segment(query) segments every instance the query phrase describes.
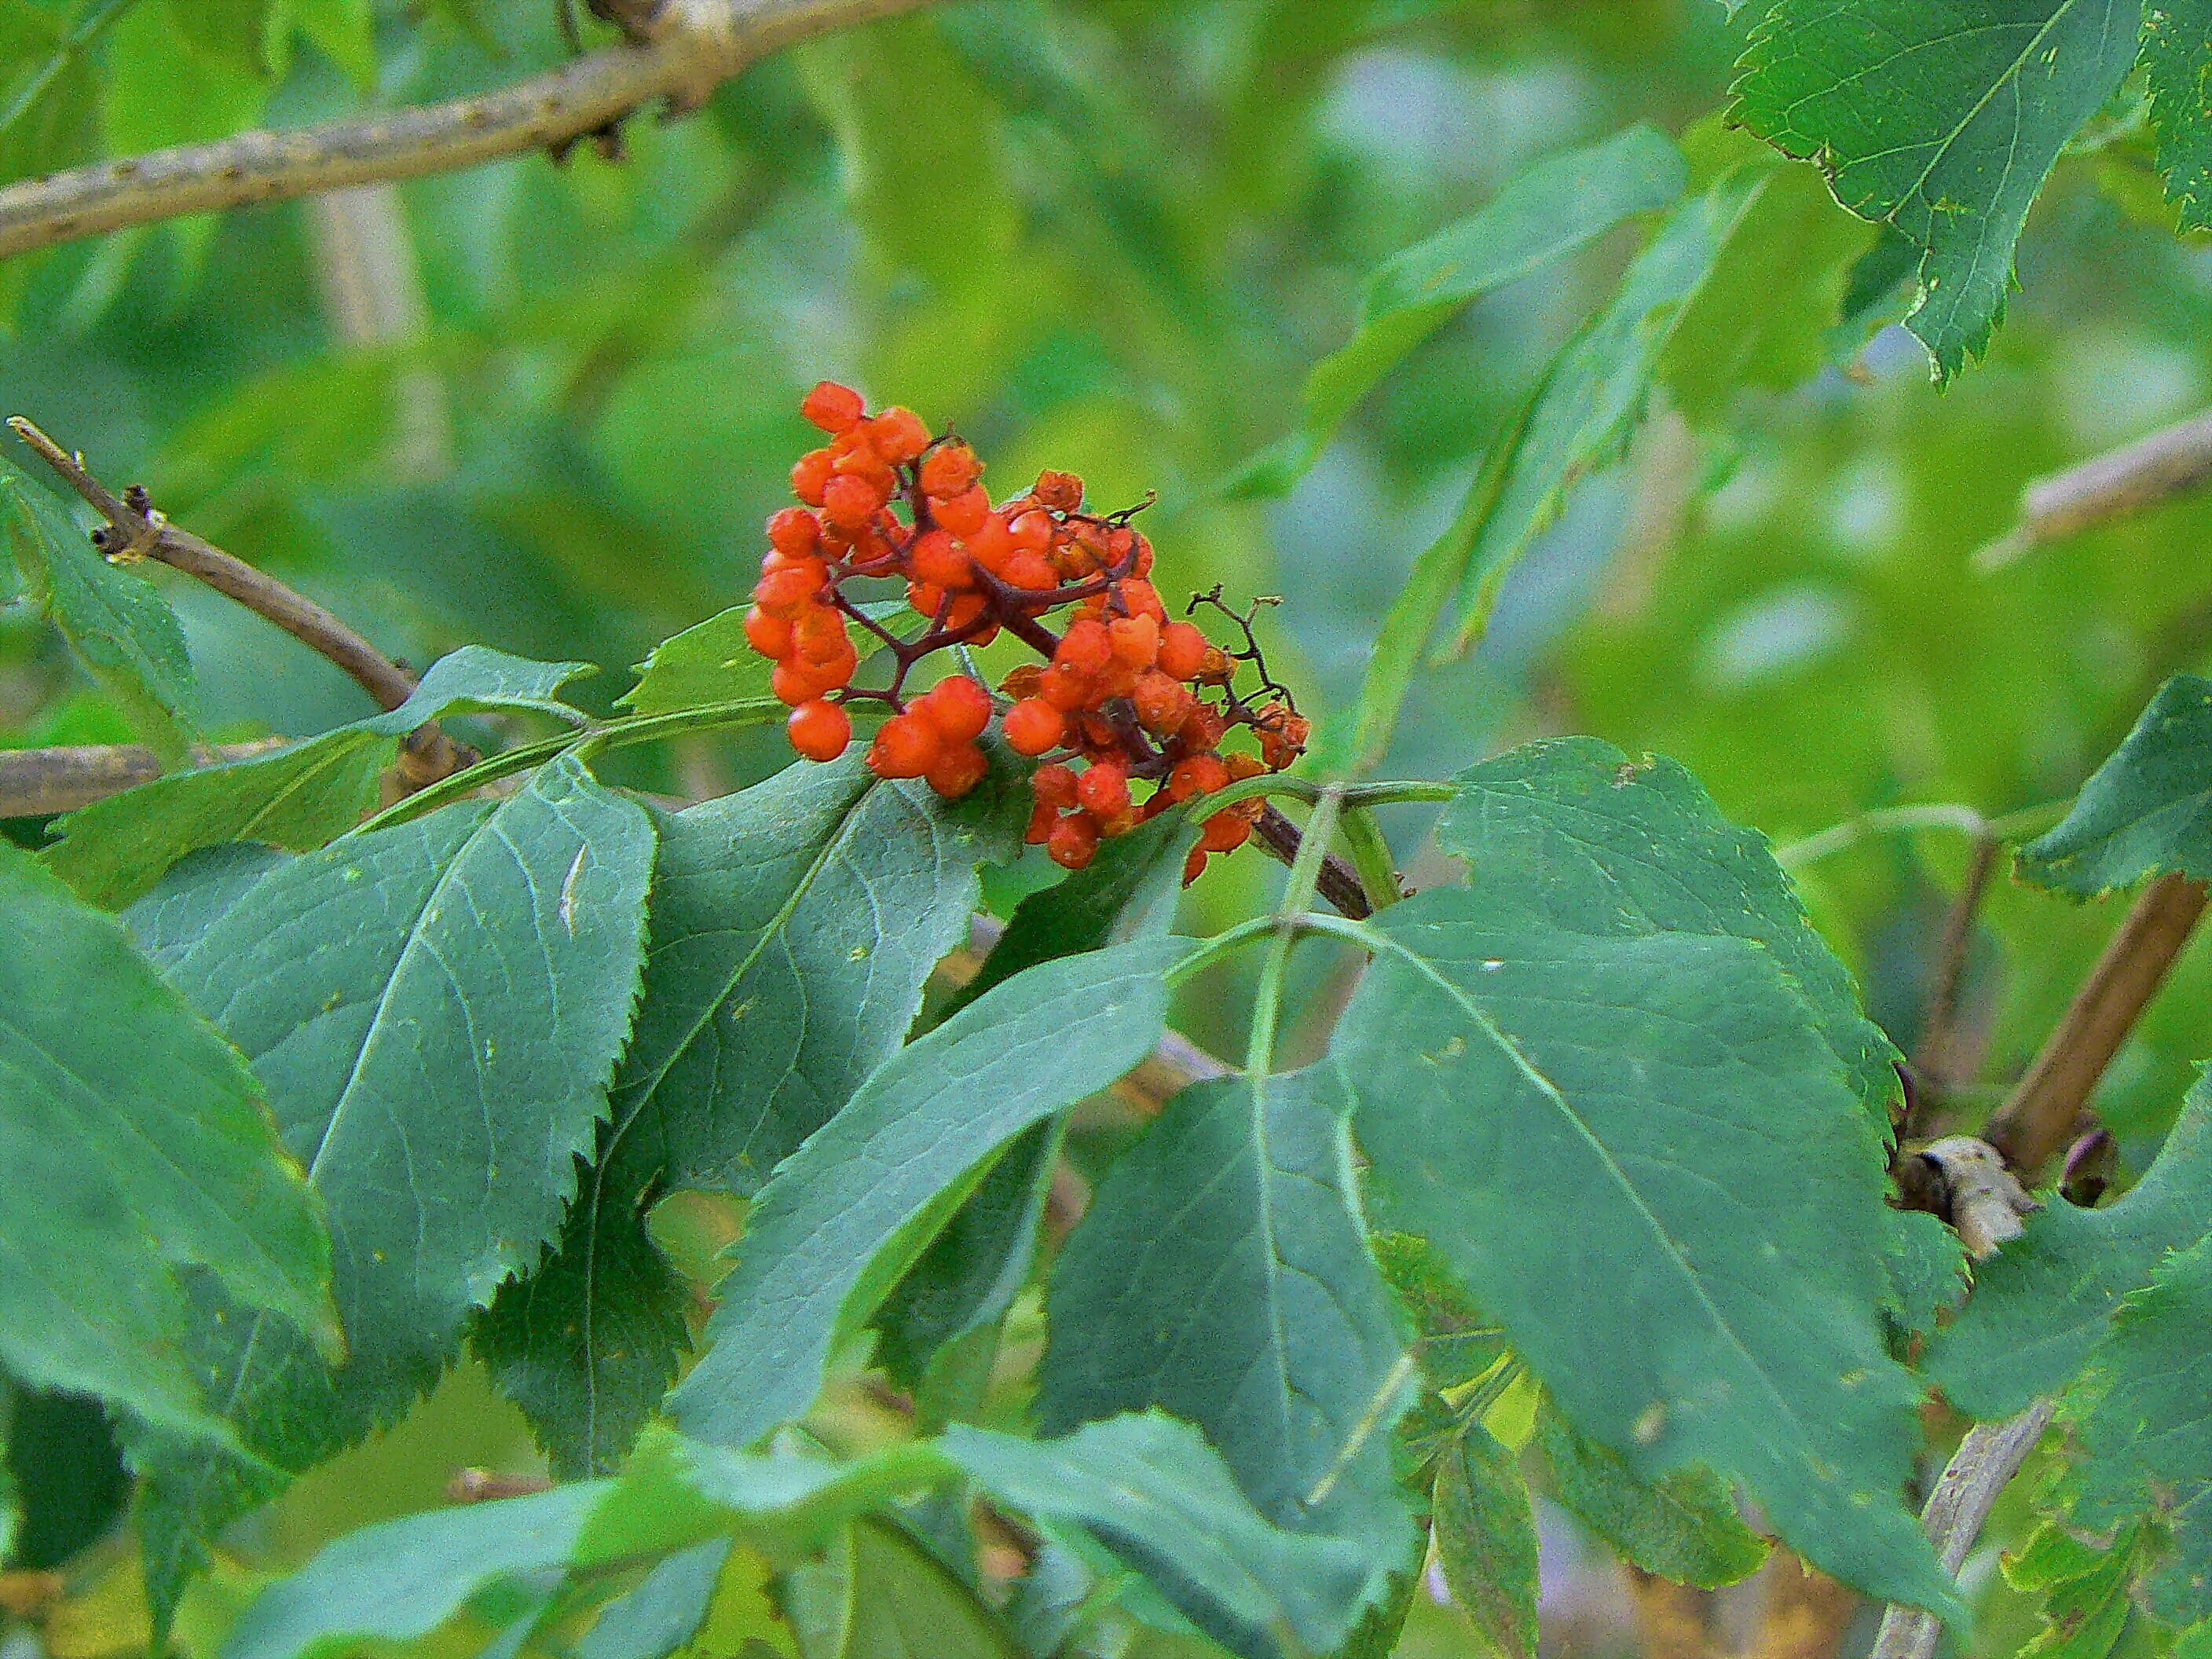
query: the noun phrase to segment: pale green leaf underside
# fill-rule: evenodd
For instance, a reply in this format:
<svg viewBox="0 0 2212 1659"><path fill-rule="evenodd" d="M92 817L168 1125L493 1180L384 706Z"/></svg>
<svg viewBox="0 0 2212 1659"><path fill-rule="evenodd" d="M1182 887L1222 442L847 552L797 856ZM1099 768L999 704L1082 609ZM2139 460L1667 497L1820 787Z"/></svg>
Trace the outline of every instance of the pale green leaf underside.
<svg viewBox="0 0 2212 1659"><path fill-rule="evenodd" d="M118 908L143 895L177 860L195 850L233 842L255 841L297 851L311 850L358 824L379 802L380 774L394 757L398 737L430 719L496 708L528 708L577 721L584 717L554 697L560 686L589 665L536 662L471 646L439 659L402 708L364 719L274 753L168 775L80 809L62 820L64 838L43 854L55 871L87 900Z"/></svg>
<svg viewBox="0 0 2212 1659"><path fill-rule="evenodd" d="M2212 880L2212 679L2179 674L2165 683L2118 750L2088 778L2063 822L2017 853L2016 869L2023 878L2078 898L2092 898L2171 872Z"/></svg>
<svg viewBox="0 0 2212 1659"><path fill-rule="evenodd" d="M532 1275L503 1292L477 1339L503 1388L524 1406L562 1472L575 1475L617 1462L673 1376L685 1335L680 1310L690 1293L646 1235L643 1213L654 1194L687 1185L751 1195L781 1160L838 1109L905 1036L934 965L966 935L977 891L976 865L1009 857L1018 844L1012 781L1003 770L968 799L948 805L919 782L880 783L854 756L829 765L799 763L752 788L663 819L640 1019L611 1095L611 1122L553 1255Z"/></svg>
<svg viewBox="0 0 2212 1659"><path fill-rule="evenodd" d="M27 589L46 618L58 629L88 673L118 702L165 760L180 759L191 738L195 681L180 625L171 609L143 576L108 563L49 492L28 482L12 465L0 459L0 492L5 492L8 538Z"/></svg>
<svg viewBox="0 0 2212 1659"><path fill-rule="evenodd" d="M1541 160L1515 177L1486 206L1381 264L1366 281L1359 323L1352 340L1315 366L1306 382L1303 425L1241 468L1228 487L1232 497L1285 494L1308 471L1359 401L1436 330L1486 293L1564 256L1636 215L1664 208L1680 193L1686 172L1680 150L1656 129L1639 124L1592 145Z"/></svg>
<svg viewBox="0 0 2212 1659"><path fill-rule="evenodd" d="M1012 979L893 1056L866 1080L841 1112L781 1164L756 1200L708 1334L713 1346L669 1401L685 1431L717 1443L746 1445L812 1405L836 1340L860 1327L978 1179L994 1155L1017 1133L1112 1083L1147 1054L1165 1025L1165 973L1192 948L1188 940L1157 938L1047 963Z"/></svg>
<svg viewBox="0 0 2212 1659"><path fill-rule="evenodd" d="M2030 208L2063 147L2115 90L2136 58L2141 0L1778 0L1755 31L1736 89L1736 114L1761 136L1791 156L1818 161L1843 204L1866 219L1891 223L1921 249L1918 301L1906 320L1946 378L1983 351L2005 307L2016 242Z"/></svg>
<svg viewBox="0 0 2212 1659"><path fill-rule="evenodd" d="M1976 1269L1976 1287L1957 1317L1932 1338L1923 1363L1957 1407L1984 1420L2010 1415L2036 1398L2064 1388L2104 1337L2123 1299L2146 1285L2160 1260L2204 1237L2212 1212L2212 1081L2200 1076L2155 1162L2135 1187L2116 1202L2093 1211L2056 1200L2027 1218L2024 1233Z"/></svg>
<svg viewBox="0 0 2212 1659"><path fill-rule="evenodd" d="M1954 1595L1900 1496L1917 1437L1913 1380L1884 1352L1881 1320L1890 1236L1881 1143L1803 1001L1763 948L1740 939L1671 933L1595 939L1559 932L1527 915L1503 927L1476 896L1437 889L1387 909L1372 924L1388 941L1348 1008L1332 1052L1358 1103L1358 1135L1373 1165L1374 1202L1384 1224L1427 1236L1486 1316L1498 1321L1576 1426L1626 1455L1646 1479L1697 1462L1746 1482L1780 1533L1809 1559L1871 1594L1948 1607Z"/></svg>
<svg viewBox="0 0 2212 1659"><path fill-rule="evenodd" d="M284 1468L305 1468L396 1413L450 1360L464 1317L542 1249L555 1231L605 1102L605 1085L628 1030L637 983L654 836L642 809L598 785L574 757L563 757L504 802L462 804L293 860L252 884L171 969L171 977L256 1063L284 1134L329 1209L338 1300L352 1357L331 1376L262 1321L231 1316L206 1328L214 1398L248 1445ZM225 1490L232 1472L204 1463L161 1471L151 1530L175 1548L222 1519L246 1494Z"/></svg>
<svg viewBox="0 0 2212 1659"><path fill-rule="evenodd" d="M1330 1072L1320 1068L1256 1081L1243 1076L1192 1085L1112 1169L1055 1263L1048 1304L1050 1338L1039 1376L1037 1423L1048 1435L1125 1412L1158 1408L1197 1425L1224 1457L1253 1504L1279 1525L1358 1539L1376 1561L1396 1561L1407 1540L1407 1519L1390 1470L1389 1428L1405 1401L1396 1320L1358 1216L1341 1095Z"/></svg>
<svg viewBox="0 0 2212 1659"><path fill-rule="evenodd" d="M234 1297L333 1346L338 1339L327 1287L329 1253L319 1216L296 1165L279 1147L259 1087L233 1049L170 991L132 951L119 925L78 903L27 854L0 843L0 1132L9 1176L0 1206L0 1358L8 1374L31 1385L90 1393L145 1421L192 1437L222 1437L179 1352L189 1316L172 1268L189 1265L214 1271Z"/></svg>

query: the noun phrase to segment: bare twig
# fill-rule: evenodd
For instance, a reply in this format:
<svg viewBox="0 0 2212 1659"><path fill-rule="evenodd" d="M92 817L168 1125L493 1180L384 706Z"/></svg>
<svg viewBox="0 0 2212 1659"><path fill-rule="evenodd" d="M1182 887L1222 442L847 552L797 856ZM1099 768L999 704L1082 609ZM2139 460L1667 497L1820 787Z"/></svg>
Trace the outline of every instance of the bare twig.
<svg viewBox="0 0 2212 1659"><path fill-rule="evenodd" d="M2032 481L2021 493L2019 523L2008 534L1977 550L1974 565L1986 573L2012 562L2039 545L2153 507L2212 479L2212 410L2204 411L2062 472Z"/></svg>
<svg viewBox="0 0 2212 1659"><path fill-rule="evenodd" d="M1940 1109L1950 1092L1970 1078L1972 1066L1961 1061L1959 1023L1960 1000L1977 915L2002 846L1996 837L1986 835L1978 837L1966 879L1948 909L1930 982L1920 1036L1911 1062L1922 1086L1917 1103L1899 1132L1906 1135L1922 1133L1925 1124L1918 1120Z"/></svg>
<svg viewBox="0 0 2212 1659"><path fill-rule="evenodd" d="M1364 920L1372 915L1372 906L1356 871L1342 857L1332 853L1324 858L1316 887L1318 890L1340 914L1352 920ZM1254 837L1268 853L1287 866L1295 863L1300 844L1300 834L1286 816L1270 804L1254 824Z"/></svg>
<svg viewBox="0 0 2212 1659"><path fill-rule="evenodd" d="M2084 1107L2100 1079L2165 979L2206 907L2207 886L2177 874L2168 874L2142 890L2027 1073L1990 1121L1983 1134L2021 1178L2030 1181L2045 1162L2075 1139Z"/></svg>
<svg viewBox="0 0 2212 1659"><path fill-rule="evenodd" d="M2003 1423L1974 1425L1966 1433L1937 1481L1923 1511L1923 1526L1945 1570L1955 1576L1968 1557L1998 1497L2030 1454L2051 1419L2053 1402L2044 1399ZM1940 1620L1923 1610L1893 1604L1886 1612L1869 1659L1934 1659L1942 1627Z"/></svg>
<svg viewBox="0 0 2212 1659"><path fill-rule="evenodd" d="M193 576L300 640L349 675L386 711L397 708L410 696L418 681L331 612L267 574L169 522L136 485L118 496L88 471L81 455L66 451L27 418L12 416L6 423L107 522L94 542L111 559L150 557ZM401 745L396 778L403 792L411 792L452 774L475 758L474 751L453 741L433 722L412 732Z"/></svg>
<svg viewBox="0 0 2212 1659"><path fill-rule="evenodd" d="M645 105L663 100L673 111L692 109L753 61L793 41L917 7L923 0L664 0L647 17L642 5L624 3L622 12L639 38L580 57L552 70L481 95L281 131L257 131L70 170L0 189L0 257L130 226L374 183L447 173L535 149L562 151L580 139L607 131Z"/></svg>
<svg viewBox="0 0 2212 1659"><path fill-rule="evenodd" d="M0 819L45 816L70 811L156 778L163 769L152 749L137 744L66 746L0 751ZM291 739L275 738L193 750L193 763L203 765L246 758L285 746Z"/></svg>

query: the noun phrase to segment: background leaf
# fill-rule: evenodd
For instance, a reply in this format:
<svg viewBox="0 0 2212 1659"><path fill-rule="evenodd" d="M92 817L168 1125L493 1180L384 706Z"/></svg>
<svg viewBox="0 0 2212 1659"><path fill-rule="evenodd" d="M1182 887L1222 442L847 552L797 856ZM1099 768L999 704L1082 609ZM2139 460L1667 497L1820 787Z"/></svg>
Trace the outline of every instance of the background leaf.
<svg viewBox="0 0 2212 1659"><path fill-rule="evenodd" d="M2212 8L2203 0L2156 0L2145 8L2143 26L2144 57L2151 99L2151 119L2158 135L2158 156L2168 199L2176 206L2183 229L2212 229L2212 108L2208 108L2205 88L2212 70Z"/></svg>
<svg viewBox="0 0 2212 1659"><path fill-rule="evenodd" d="M1502 1656L1533 1659L1538 1645L1539 1541L1533 1505L1515 1455L1478 1422L1470 1422L1455 1436L1439 1468L1433 1492L1435 1548L1445 1584L1491 1646Z"/></svg>
<svg viewBox="0 0 2212 1659"><path fill-rule="evenodd" d="M1710 1589L1735 1583L1755 1571L1769 1553L1769 1542L1745 1524L1729 1486L1707 1469L1692 1464L1652 1480L1638 1474L1628 1459L1580 1433L1548 1404L1537 1414L1536 1441L1552 1472L1551 1495L1576 1518L1639 1568L1672 1580Z"/></svg>
<svg viewBox="0 0 2212 1659"><path fill-rule="evenodd" d="M907 1535L881 1522L863 1521L850 1532L844 1622L836 1659L1019 1659L1022 1650L1007 1631L969 1589Z"/></svg>

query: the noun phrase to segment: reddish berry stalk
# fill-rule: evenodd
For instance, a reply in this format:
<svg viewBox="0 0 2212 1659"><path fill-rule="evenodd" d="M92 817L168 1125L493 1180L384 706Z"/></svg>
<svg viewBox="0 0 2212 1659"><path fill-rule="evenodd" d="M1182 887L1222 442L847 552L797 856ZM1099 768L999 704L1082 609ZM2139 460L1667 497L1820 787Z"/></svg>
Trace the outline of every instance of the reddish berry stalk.
<svg viewBox="0 0 2212 1659"><path fill-rule="evenodd" d="M1086 513L1079 477L1047 471L1030 489L994 506L973 450L950 434L933 438L913 411L896 407L871 416L856 391L824 381L805 397L801 412L830 437L794 465L791 482L801 505L775 513L744 633L755 648L775 659L774 692L794 708L787 729L795 750L811 760L836 758L851 742L850 702L880 701L892 711L871 742L866 762L882 777L920 777L948 799L969 793L988 771L981 741L994 718L1014 750L1038 759L1030 840L1071 870L1087 865L1100 843L1173 806L1296 763L1310 728L1267 673L1247 617L1227 611L1217 591L1201 598L1243 628L1243 650L1225 650L1189 620L1171 619L1150 577L1153 550L1122 514ZM1004 632L1025 642L1043 659L1006 677L1003 714L985 686L957 672L918 696L905 690L916 664L954 646L988 644ZM928 623L920 637L904 641L864 614L843 591L848 580L902 579L908 605ZM1208 816L1185 873L1194 879L1210 854L1241 846L1265 809L1256 798ZM872 635L894 663L887 686L858 688L854 625ZM1259 752L1223 752L1223 743L1240 729L1251 733ZM1233 687L1248 664L1262 682L1249 700ZM1055 635L1041 618L1072 610L1065 631Z"/></svg>

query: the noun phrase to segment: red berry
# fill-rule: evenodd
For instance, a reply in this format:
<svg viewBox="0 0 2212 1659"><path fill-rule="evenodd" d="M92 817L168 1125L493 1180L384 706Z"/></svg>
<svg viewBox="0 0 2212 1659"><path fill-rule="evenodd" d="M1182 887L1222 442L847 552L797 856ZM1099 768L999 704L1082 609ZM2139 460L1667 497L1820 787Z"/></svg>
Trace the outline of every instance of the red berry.
<svg viewBox="0 0 2212 1659"><path fill-rule="evenodd" d="M1231 780L1226 766L1217 755L1203 754L1192 756L1176 763L1169 776L1168 794L1172 800L1181 801L1215 792L1227 787Z"/></svg>
<svg viewBox="0 0 2212 1659"><path fill-rule="evenodd" d="M988 516L983 524L966 538L967 551L977 562L994 574L1003 574L1019 549L1007 529L1003 515L994 514Z"/></svg>
<svg viewBox="0 0 2212 1659"><path fill-rule="evenodd" d="M823 504L825 487L833 474L834 458L827 448L821 448L808 452L793 465L790 477L793 494L808 506L819 507Z"/></svg>
<svg viewBox="0 0 2212 1659"><path fill-rule="evenodd" d="M1031 787L1036 798L1042 804L1062 810L1075 807L1078 797L1078 780L1073 770L1064 764L1053 763L1037 768L1031 778Z"/></svg>
<svg viewBox="0 0 2212 1659"><path fill-rule="evenodd" d="M852 428L862 419L865 412L865 401L856 391L839 384L825 380L818 383L803 399L799 411L809 421L826 432L837 434Z"/></svg>
<svg viewBox="0 0 2212 1659"><path fill-rule="evenodd" d="M989 768L984 751L973 742L963 742L941 749L924 775L933 791L946 799L958 799L971 793L983 779Z"/></svg>
<svg viewBox="0 0 2212 1659"><path fill-rule="evenodd" d="M1045 672L1039 684L1038 696L1051 707L1066 714L1072 714L1091 705L1096 688L1091 677L1056 659Z"/></svg>
<svg viewBox="0 0 2212 1659"><path fill-rule="evenodd" d="M1251 823L1231 808L1215 814L1205 820L1200 847L1206 852L1226 852L1234 850L1248 839L1251 832Z"/></svg>
<svg viewBox="0 0 2212 1659"><path fill-rule="evenodd" d="M1182 884L1187 887L1196 881L1205 870L1209 854L1204 846L1194 846L1187 858L1182 874Z"/></svg>
<svg viewBox="0 0 2212 1659"><path fill-rule="evenodd" d="M1049 562L1041 556L1018 552L1009 560L1002 574L1007 583L1016 588L1030 592L1047 592L1059 586L1059 574Z"/></svg>
<svg viewBox="0 0 2212 1659"><path fill-rule="evenodd" d="M886 778L921 777L937 759L940 744L934 729L912 712L892 716L878 732L868 751L867 764L878 775Z"/></svg>
<svg viewBox="0 0 2212 1659"><path fill-rule="evenodd" d="M842 754L852 738L851 718L840 705L814 699L795 707L787 722L787 732L794 750L806 758L819 762L830 761Z"/></svg>
<svg viewBox="0 0 2212 1659"><path fill-rule="evenodd" d="M994 708L990 695L979 683L963 674L956 674L939 683L917 703L918 710L932 726L949 744L968 744L979 737L988 725Z"/></svg>
<svg viewBox="0 0 2212 1659"><path fill-rule="evenodd" d="M1184 620L1169 623L1162 631L1157 666L1178 681L1190 681L1198 675L1204 665L1207 642L1202 632L1195 625Z"/></svg>
<svg viewBox="0 0 2212 1659"><path fill-rule="evenodd" d="M789 654L793 646L793 627L789 619L770 615L756 604L746 613L744 628L748 641L757 651L768 657L780 659Z"/></svg>
<svg viewBox="0 0 2212 1659"><path fill-rule="evenodd" d="M1132 668L1143 669L1152 665L1157 656L1160 641L1160 630L1158 623L1148 614L1119 617L1108 625L1113 657Z"/></svg>
<svg viewBox="0 0 2212 1659"><path fill-rule="evenodd" d="M1079 476L1068 472L1048 470L1041 472L1031 493L1042 505L1062 512L1074 512L1081 507L1084 484Z"/></svg>
<svg viewBox="0 0 2212 1659"><path fill-rule="evenodd" d="M1111 763L1103 762L1092 764L1078 780L1078 797L1082 806L1101 819L1111 819L1129 810L1130 796L1126 770Z"/></svg>
<svg viewBox="0 0 2212 1659"><path fill-rule="evenodd" d="M1177 729L1188 714L1194 701L1191 692L1178 681L1157 669L1151 669L1139 677L1131 695L1139 721L1148 730L1161 735Z"/></svg>
<svg viewBox="0 0 2212 1659"><path fill-rule="evenodd" d="M1054 663L1085 674L1097 674L1104 671L1114 659L1111 636L1104 624L1093 618L1081 617L1071 624L1054 653Z"/></svg>
<svg viewBox="0 0 2212 1659"><path fill-rule="evenodd" d="M1050 803L1041 799L1035 803L1024 838L1028 845L1042 845L1045 843L1054 825L1057 822L1058 813Z"/></svg>
<svg viewBox="0 0 2212 1659"><path fill-rule="evenodd" d="M771 692L778 700L793 708L822 696L842 683L841 678L833 675L827 666L819 666L793 659L780 663L771 675Z"/></svg>
<svg viewBox="0 0 2212 1659"><path fill-rule="evenodd" d="M946 596L945 588L938 584L915 580L908 584L908 599L911 608L921 616L933 619L943 606Z"/></svg>
<svg viewBox="0 0 2212 1659"><path fill-rule="evenodd" d="M833 526L849 533L866 527L887 499L887 494L866 478L839 473L830 479L823 489L822 501L825 518Z"/></svg>
<svg viewBox="0 0 2212 1659"><path fill-rule="evenodd" d="M1009 525L1009 532L1017 545L1024 550L1043 554L1050 548L1057 526L1048 514L1032 509L1015 516Z"/></svg>
<svg viewBox="0 0 2212 1659"><path fill-rule="evenodd" d="M1073 872L1085 867L1096 854L1100 836L1099 826L1086 812L1074 812L1061 817L1051 828L1046 843L1049 857L1063 866Z"/></svg>
<svg viewBox="0 0 2212 1659"><path fill-rule="evenodd" d="M981 531L990 516L990 506L988 494L979 486L974 486L964 492L934 504L933 515L937 523L957 536L969 537Z"/></svg>
<svg viewBox="0 0 2212 1659"><path fill-rule="evenodd" d="M794 623L793 635L796 656L801 660L823 668L842 661L852 648L844 618L836 612L816 606L803 613Z"/></svg>
<svg viewBox="0 0 2212 1659"><path fill-rule="evenodd" d="M948 442L922 457L919 477L925 495L939 501L962 494L976 482L982 469L972 449L963 443Z"/></svg>
<svg viewBox="0 0 2212 1659"><path fill-rule="evenodd" d="M1009 744L1018 752L1026 756L1039 756L1060 744L1065 732L1065 719L1062 713L1041 698L1032 697L1015 702L1003 720L1003 732Z"/></svg>
<svg viewBox="0 0 2212 1659"><path fill-rule="evenodd" d="M768 538L774 550L793 559L811 556L819 550L821 525L814 514L802 507L786 507L771 515L766 526Z"/></svg>
<svg viewBox="0 0 2212 1659"><path fill-rule="evenodd" d="M787 613L814 599L827 580L826 568L817 560L787 565L763 576L755 589L755 603L765 611Z"/></svg>
<svg viewBox="0 0 2212 1659"><path fill-rule="evenodd" d="M969 556L949 532L933 528L916 538L908 563L914 580L945 587L973 585Z"/></svg>
<svg viewBox="0 0 2212 1659"><path fill-rule="evenodd" d="M883 412L868 424L867 435L873 450L884 462L896 465L908 463L921 457L929 441L928 430L920 416L909 409L896 406Z"/></svg>

